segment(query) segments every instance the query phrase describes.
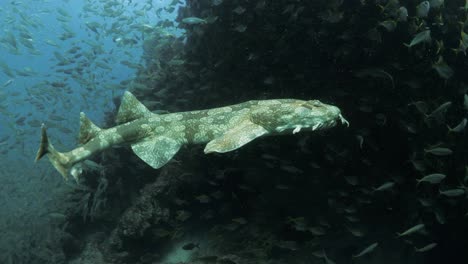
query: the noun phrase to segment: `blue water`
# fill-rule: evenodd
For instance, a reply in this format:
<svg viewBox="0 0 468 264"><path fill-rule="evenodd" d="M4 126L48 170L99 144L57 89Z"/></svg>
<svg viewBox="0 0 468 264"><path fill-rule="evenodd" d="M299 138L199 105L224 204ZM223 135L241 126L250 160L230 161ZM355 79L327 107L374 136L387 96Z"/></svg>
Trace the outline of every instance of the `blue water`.
<svg viewBox="0 0 468 264"><path fill-rule="evenodd" d="M0 138L4 139L0 144L0 228L2 235L0 242L0 262L4 263L6 257L12 252L27 248L26 242L34 236L35 230L44 228L51 219L46 216L52 212L59 211L58 205L69 187L63 181L60 175L46 162L33 163L40 138L40 122L49 127L49 133L55 146L61 150L67 150L76 145L76 140L79 124L79 112L82 111L97 124L102 125L105 113L114 109L113 97L119 97L129 87L119 83L135 76L136 69L128 67L119 62L126 61L144 66L142 59L142 45L146 35L141 29L143 24L154 28L157 22L166 19L174 20L177 11L169 13L162 9L157 15L157 9L166 7L173 1L167 0L141 1L84 1L80 0L60 1L14 1L0 0L1 30L0 63L7 66L0 70ZM116 4L109 9L122 11L119 15L112 17L106 15L105 5ZM160 28L171 34L183 34L178 28ZM109 30L112 24L119 23L121 32L113 32ZM60 56L72 62L64 66L58 66ZM85 23L98 23L97 33L90 29ZM127 38L133 40L133 44L122 44L117 38ZM16 49L6 40L10 35L16 40ZM29 48L21 43L20 38L26 38L26 44L30 43L34 48ZM61 69L72 69L75 76L61 72ZM67 52L73 47L80 47L79 51L73 53ZM69 30L71 37L65 38L63 34ZM62 83L64 87L54 87L53 83ZM76 71L75 68L81 68L81 72ZM65 10L65 16L59 12Z"/></svg>

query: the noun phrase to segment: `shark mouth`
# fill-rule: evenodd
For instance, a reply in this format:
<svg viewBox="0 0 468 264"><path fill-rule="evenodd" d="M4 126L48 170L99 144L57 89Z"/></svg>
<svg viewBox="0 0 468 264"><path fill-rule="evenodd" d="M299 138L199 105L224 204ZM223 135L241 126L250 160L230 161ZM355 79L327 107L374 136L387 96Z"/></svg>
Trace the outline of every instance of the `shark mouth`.
<svg viewBox="0 0 468 264"><path fill-rule="evenodd" d="M324 122L318 123L316 124L311 127L312 131L314 131L323 128L327 128L332 127L336 125L336 120L332 120L328 122ZM349 127L350 123L340 114L339 115L340 122L348 127ZM292 134L295 134L301 131L302 128L306 128L306 126L297 125L292 132Z"/></svg>

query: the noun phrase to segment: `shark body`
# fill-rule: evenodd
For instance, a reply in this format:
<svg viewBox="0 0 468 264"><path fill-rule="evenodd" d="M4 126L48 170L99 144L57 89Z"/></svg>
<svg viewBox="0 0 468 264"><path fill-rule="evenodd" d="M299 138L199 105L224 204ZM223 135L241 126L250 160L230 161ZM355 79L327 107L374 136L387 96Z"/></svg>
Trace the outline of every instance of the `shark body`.
<svg viewBox="0 0 468 264"><path fill-rule="evenodd" d="M211 109L165 114L155 114L150 111L129 92L125 92L116 119L117 126L106 129L99 128L82 113L80 115L80 130L78 138L80 146L68 152L58 152L49 141L45 125L42 125L41 143L36 158L36 162L46 154L54 166L66 180L70 174L77 180L81 172L79 164L94 155L116 145L129 144L135 154L153 168L157 169L166 164L179 150L184 144L198 144L207 143L204 152L209 153L215 152L222 153L231 151L241 147L258 137L269 135L292 134L306 130L310 131L327 129L333 127L339 122L350 125L343 117L339 108L335 106L324 104L317 100L306 101L293 99L283 99L250 101L234 105Z"/></svg>

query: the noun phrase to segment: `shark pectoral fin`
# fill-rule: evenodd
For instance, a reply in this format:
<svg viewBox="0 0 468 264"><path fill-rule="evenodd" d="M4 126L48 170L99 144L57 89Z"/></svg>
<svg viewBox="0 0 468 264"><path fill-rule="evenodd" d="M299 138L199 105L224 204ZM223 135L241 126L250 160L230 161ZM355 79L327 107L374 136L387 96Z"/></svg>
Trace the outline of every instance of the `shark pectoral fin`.
<svg viewBox="0 0 468 264"><path fill-rule="evenodd" d="M135 154L154 169L160 168L164 165L177 153L181 146L181 144L175 140L168 137L162 136L155 136L153 137L147 138L142 141L132 144L131 147Z"/></svg>
<svg viewBox="0 0 468 264"><path fill-rule="evenodd" d="M119 124L125 123L140 118L153 114L150 110L149 110L130 92L126 91L123 96L117 115L116 119L116 123Z"/></svg>
<svg viewBox="0 0 468 264"><path fill-rule="evenodd" d="M102 129L97 126L89 119L86 116L82 111L80 114L80 129L78 137L78 140L79 144L84 144L86 143L97 135L101 130Z"/></svg>
<svg viewBox="0 0 468 264"><path fill-rule="evenodd" d="M249 121L245 121L235 128L228 131L220 137L214 139L207 144L204 150L205 153L210 153L215 152L222 153L231 151L241 147L244 145L257 138L268 133L266 129L259 125L253 123Z"/></svg>

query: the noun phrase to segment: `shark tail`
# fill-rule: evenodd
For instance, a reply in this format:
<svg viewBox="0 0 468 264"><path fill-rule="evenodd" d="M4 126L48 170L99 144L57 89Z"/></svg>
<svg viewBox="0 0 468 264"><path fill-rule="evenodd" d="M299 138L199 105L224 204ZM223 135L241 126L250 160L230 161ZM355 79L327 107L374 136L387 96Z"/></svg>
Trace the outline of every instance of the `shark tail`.
<svg viewBox="0 0 468 264"><path fill-rule="evenodd" d="M41 130L41 139L39 148L36 155L35 162L39 160L47 154L49 159L52 164L62 176L66 179L68 179L68 175L69 171L73 164L69 164L69 160L65 154L57 151L49 141L47 135L46 126L42 123Z"/></svg>

